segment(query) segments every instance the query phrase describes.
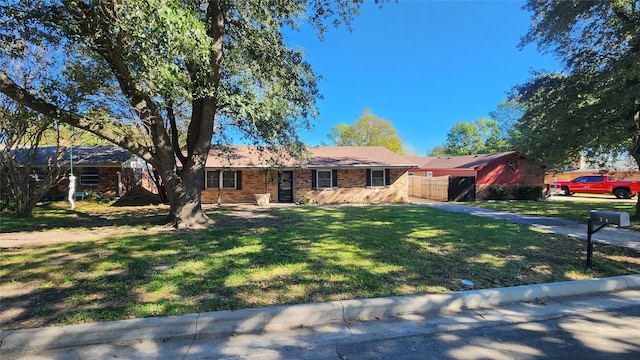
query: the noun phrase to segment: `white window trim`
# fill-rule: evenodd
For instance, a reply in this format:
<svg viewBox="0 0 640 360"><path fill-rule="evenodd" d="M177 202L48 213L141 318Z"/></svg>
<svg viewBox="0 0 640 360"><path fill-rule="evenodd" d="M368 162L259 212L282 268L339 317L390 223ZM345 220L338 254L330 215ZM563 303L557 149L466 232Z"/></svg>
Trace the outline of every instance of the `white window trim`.
<svg viewBox="0 0 640 360"><path fill-rule="evenodd" d="M316 183L317 189L329 189L333 188L333 170L331 169L329 170L316 170ZM329 186L321 186L320 184L320 180L319 176L320 172L328 172L329 174Z"/></svg>
<svg viewBox="0 0 640 360"><path fill-rule="evenodd" d="M230 190L237 189L237 171L233 170L207 170L205 174L205 179L206 189L226 189ZM234 186L232 187L226 187L224 186L223 175L224 172L233 172L234 176ZM218 180L219 186L217 187L210 187L208 183L208 173L210 173L211 172L218 172Z"/></svg>

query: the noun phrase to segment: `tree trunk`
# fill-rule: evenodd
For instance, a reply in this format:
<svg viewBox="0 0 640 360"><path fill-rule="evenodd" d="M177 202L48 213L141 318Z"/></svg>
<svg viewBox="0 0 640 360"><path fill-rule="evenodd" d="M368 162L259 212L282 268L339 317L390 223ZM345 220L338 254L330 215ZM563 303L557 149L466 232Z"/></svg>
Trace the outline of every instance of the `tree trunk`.
<svg viewBox="0 0 640 360"><path fill-rule="evenodd" d="M179 175L171 174L166 175L172 180L167 181L166 186L166 191L170 207L170 212L168 222L176 228L201 228L205 226L209 223L209 219L202 209L201 192L204 182L204 162L200 163L188 161L182 170Z"/></svg>
<svg viewBox="0 0 640 360"><path fill-rule="evenodd" d="M204 96L193 95L191 119L188 128L186 144L186 154L182 155L182 149L173 148L170 142L164 142L167 137L158 137L156 144L159 150L164 152L159 156L163 164L174 164L171 169L165 168L163 172L166 190L170 205L169 222L177 228L196 228L204 226L210 222L202 208L201 192L205 179L205 166L210 147L218 101L217 94L221 79L224 32L224 11L220 2L211 2L207 11L207 33L214 41L211 51L211 57L208 65L210 69L189 68L189 72L196 89L209 89L213 84L214 92ZM176 156L182 164L182 171L177 172ZM171 157L161 158L171 152Z"/></svg>
<svg viewBox="0 0 640 360"><path fill-rule="evenodd" d="M636 163L640 166L640 146L633 146L631 151L630 149L629 154L635 159ZM635 215L632 217L637 220L640 220L640 194L638 194L635 209ZM634 137L634 144L636 141L636 137Z"/></svg>
<svg viewBox="0 0 640 360"><path fill-rule="evenodd" d="M18 190L16 196L16 209L15 216L18 218L29 218L33 217L33 208L32 203L30 200L30 190L28 185L19 184L21 185L16 186L24 186L24 188Z"/></svg>

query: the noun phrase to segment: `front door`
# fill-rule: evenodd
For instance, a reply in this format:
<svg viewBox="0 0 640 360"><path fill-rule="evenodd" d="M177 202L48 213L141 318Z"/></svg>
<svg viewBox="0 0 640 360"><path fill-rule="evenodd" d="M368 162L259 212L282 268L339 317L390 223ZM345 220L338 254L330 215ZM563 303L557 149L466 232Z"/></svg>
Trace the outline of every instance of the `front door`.
<svg viewBox="0 0 640 360"><path fill-rule="evenodd" d="M293 202L293 188L292 184L293 172L291 171L283 171L279 173L278 180L278 202L284 203L289 202Z"/></svg>

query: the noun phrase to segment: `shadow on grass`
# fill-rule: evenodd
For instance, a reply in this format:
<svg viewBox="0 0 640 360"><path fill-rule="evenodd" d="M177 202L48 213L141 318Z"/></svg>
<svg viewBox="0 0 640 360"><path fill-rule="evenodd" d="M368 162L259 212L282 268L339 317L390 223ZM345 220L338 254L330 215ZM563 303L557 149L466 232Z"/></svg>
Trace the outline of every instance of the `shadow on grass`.
<svg viewBox="0 0 640 360"><path fill-rule="evenodd" d="M147 227L165 224L168 213L168 209L153 206L145 207L138 207L135 212L128 208L118 208L107 205L78 201L76 210L72 211L58 203L44 203L35 208L33 218L17 218L11 213L0 213L0 229L4 232L42 231L56 229L84 229L108 226L126 226Z"/></svg>
<svg viewBox="0 0 640 360"><path fill-rule="evenodd" d="M619 275L640 272L639 254L614 247L596 246L594 271L584 271L583 245L580 241L533 232L514 224L422 207L400 206L373 207L305 207L262 211L257 217L247 218L232 210L213 211L208 215L222 228L202 231L177 231L165 234L122 236L96 241L71 244L67 243L26 249L8 249L3 253L0 274L4 311L10 315L1 317L0 329L7 329L193 313L333 300L444 292L460 290L460 279L471 279L479 289Z"/></svg>

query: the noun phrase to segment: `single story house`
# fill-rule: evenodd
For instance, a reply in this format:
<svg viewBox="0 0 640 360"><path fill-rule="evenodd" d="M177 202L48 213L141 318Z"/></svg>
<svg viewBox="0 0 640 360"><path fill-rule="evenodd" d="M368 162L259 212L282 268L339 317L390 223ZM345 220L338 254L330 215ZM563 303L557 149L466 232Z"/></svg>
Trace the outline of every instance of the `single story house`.
<svg viewBox="0 0 640 360"><path fill-rule="evenodd" d="M259 197L267 196L272 202L319 203L329 204L348 203L377 203L404 202L408 201L407 186L408 169L415 164L383 147L337 146L319 146L306 148L309 154L307 161L298 162L288 156L267 151L261 151L255 146L234 145L226 148L213 147L210 151L206 164L206 177L202 197L203 203L254 202Z"/></svg>
<svg viewBox="0 0 640 360"><path fill-rule="evenodd" d="M456 156L408 157L408 161L418 163L416 167L409 169L409 174L413 176L432 177L438 177L447 176L458 179L463 191L471 194L470 198L465 198L464 201L471 200L482 200L488 198L490 186L500 186L511 187L519 185L543 185L544 179L544 172L540 169L534 169L529 166L526 158L514 151L500 153Z"/></svg>
<svg viewBox="0 0 640 360"><path fill-rule="evenodd" d="M152 193L157 194L156 186L150 175L146 163L126 150L114 145L107 145L103 146L79 146L67 149L63 152L58 162L67 169L64 180L48 194L53 198L65 198L68 187L68 175L71 169L76 177L76 189L77 193L92 192L110 196L123 196L137 192ZM34 169L37 177L37 169L46 166L56 155L56 146L43 146L38 148Z"/></svg>

